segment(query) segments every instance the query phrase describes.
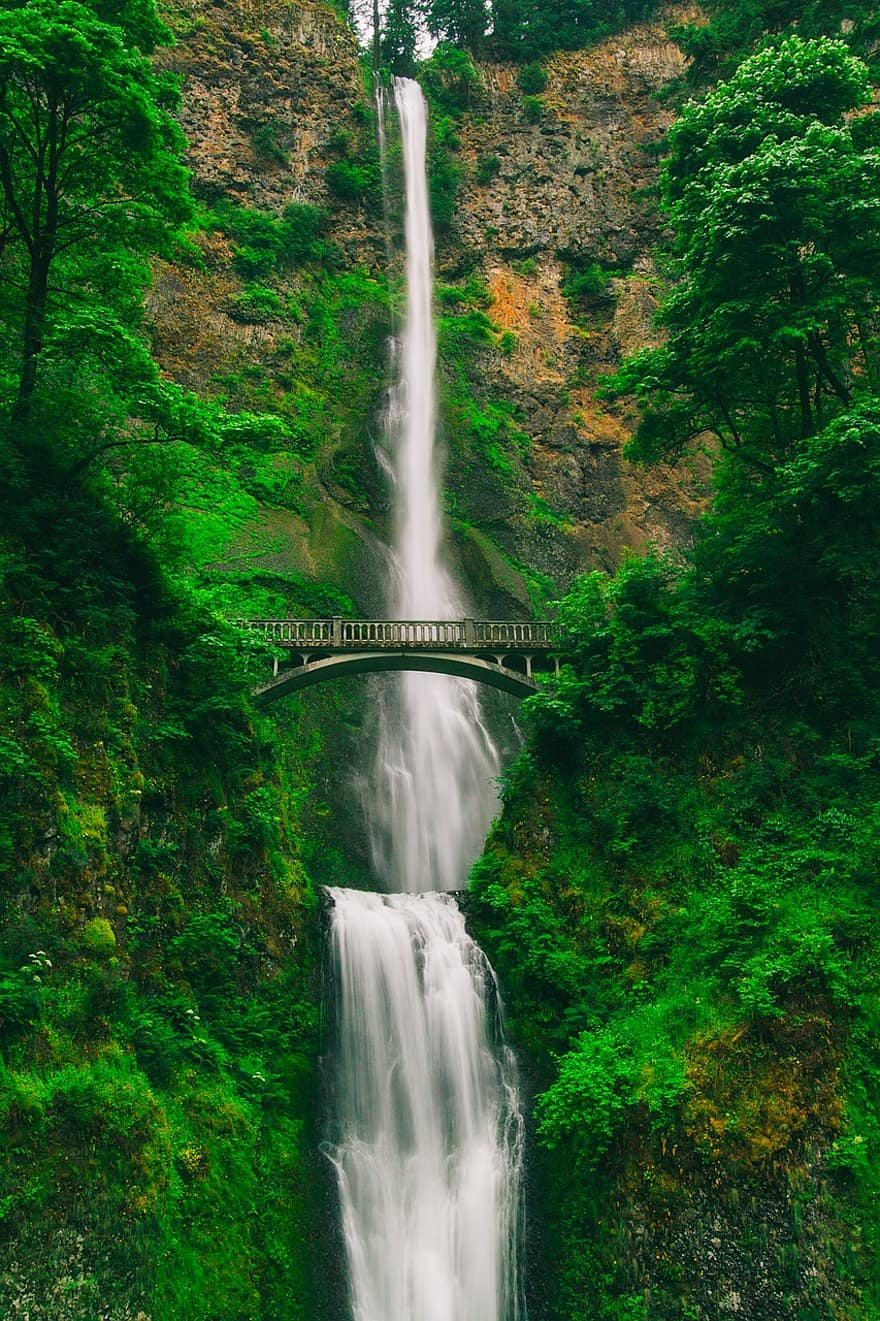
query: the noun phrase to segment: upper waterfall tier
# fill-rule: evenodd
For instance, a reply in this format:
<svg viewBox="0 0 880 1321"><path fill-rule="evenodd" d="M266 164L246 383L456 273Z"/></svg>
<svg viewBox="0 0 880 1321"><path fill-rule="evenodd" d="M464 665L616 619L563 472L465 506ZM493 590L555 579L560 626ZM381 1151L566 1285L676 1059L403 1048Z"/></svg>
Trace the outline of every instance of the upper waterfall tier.
<svg viewBox="0 0 880 1321"><path fill-rule="evenodd" d="M391 890L404 891L461 889L495 810L499 758L484 722L475 683L442 675L406 673L393 685L375 686L380 728L376 765L363 796L370 831L374 868ZM389 615L403 619L426 612L436 620L459 619L467 611L463 595L442 559L443 527L439 461L436 451L436 339L433 314L433 247L426 168L427 108L418 83L395 78L394 90L401 135L406 191L406 316L397 358L398 378L391 392L386 431L394 482L395 543L390 559Z"/></svg>

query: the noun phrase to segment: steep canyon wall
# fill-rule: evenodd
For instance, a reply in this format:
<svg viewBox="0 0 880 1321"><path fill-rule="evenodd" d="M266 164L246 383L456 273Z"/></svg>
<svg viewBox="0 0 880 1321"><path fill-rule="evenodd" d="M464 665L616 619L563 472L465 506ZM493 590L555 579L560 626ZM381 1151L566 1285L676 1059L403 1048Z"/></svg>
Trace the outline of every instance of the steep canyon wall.
<svg viewBox="0 0 880 1321"><path fill-rule="evenodd" d="M547 87L539 97L524 98L513 67L483 66L463 103L435 113L435 187L442 212L438 246L445 437L450 454L449 502L458 555L479 609L512 616L542 605L582 569L614 566L627 546L681 544L705 493L707 469L637 472L622 458L629 418L595 398L601 373L650 336L657 277L651 254L660 234L653 195L655 147L672 115L658 94L683 72L684 58L659 23L636 28L589 51L558 54L546 63ZM279 217L292 202L324 211L333 289L311 269L289 268L249 278L228 233L209 226L197 232L188 262L159 267L150 301L158 350L167 373L187 386L224 394L234 407L279 407L297 431L297 413L320 411L314 435L277 466L292 465L300 496L291 509L269 503L230 549L228 562L333 584L365 611L377 608L376 574L388 503L384 476L373 452L384 383L385 337L391 328L385 296L386 241L368 80L351 33L327 5L236 2L222 6L192 0L173 9L178 48L163 57L180 75L195 192L207 208L226 205ZM331 307L333 347L319 322ZM250 297L255 282L271 296ZM337 352L349 369L337 372Z"/></svg>

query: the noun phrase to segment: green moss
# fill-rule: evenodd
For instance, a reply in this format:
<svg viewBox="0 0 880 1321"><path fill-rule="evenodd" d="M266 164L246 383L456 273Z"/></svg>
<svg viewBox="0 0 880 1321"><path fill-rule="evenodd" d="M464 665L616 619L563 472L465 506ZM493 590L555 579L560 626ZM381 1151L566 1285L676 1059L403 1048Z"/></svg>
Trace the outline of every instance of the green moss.
<svg viewBox="0 0 880 1321"><path fill-rule="evenodd" d="M117 944L116 936L112 926L106 918L98 917L89 920L85 925L80 938L81 947L89 953L102 958L107 957L115 951Z"/></svg>
<svg viewBox="0 0 880 1321"><path fill-rule="evenodd" d="M528 96L538 95L546 89L547 83L547 75L541 64L536 62L524 64L519 70L517 76L517 83L521 91Z"/></svg>

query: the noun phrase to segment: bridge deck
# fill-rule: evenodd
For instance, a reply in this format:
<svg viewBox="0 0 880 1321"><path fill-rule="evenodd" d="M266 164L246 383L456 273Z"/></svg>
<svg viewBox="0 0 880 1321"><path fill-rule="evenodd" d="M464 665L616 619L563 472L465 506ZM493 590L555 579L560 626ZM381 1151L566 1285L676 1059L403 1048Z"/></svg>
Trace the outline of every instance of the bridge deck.
<svg viewBox="0 0 880 1321"><path fill-rule="evenodd" d="M384 649L476 652L483 651L526 652L537 654L551 651L555 642L555 627L551 621L528 621L522 622L474 620L440 621L351 620L338 618L321 620L240 620L239 625L260 634L268 641L299 650L319 650L327 653Z"/></svg>

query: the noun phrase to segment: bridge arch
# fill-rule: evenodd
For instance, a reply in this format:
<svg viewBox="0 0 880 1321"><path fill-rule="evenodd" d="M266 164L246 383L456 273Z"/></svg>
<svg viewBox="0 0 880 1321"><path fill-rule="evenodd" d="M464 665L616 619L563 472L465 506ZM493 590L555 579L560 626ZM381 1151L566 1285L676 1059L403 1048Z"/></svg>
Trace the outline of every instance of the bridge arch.
<svg viewBox="0 0 880 1321"><path fill-rule="evenodd" d="M335 617L331 619L238 620L240 627L268 643L275 653L272 678L256 687L254 697L263 706L285 695L337 677L352 674L410 671L445 674L474 680L521 698L538 691L537 677L548 679L559 670L555 626L549 621L415 620L352 620Z"/></svg>
<svg viewBox="0 0 880 1321"><path fill-rule="evenodd" d="M344 675L403 671L445 674L470 679L522 698L539 691L539 684L523 670L509 668L495 661L474 656L425 651L413 652L374 651L331 655L315 660L305 659L305 663L282 671L257 687L254 694L257 705L264 706L286 695Z"/></svg>

